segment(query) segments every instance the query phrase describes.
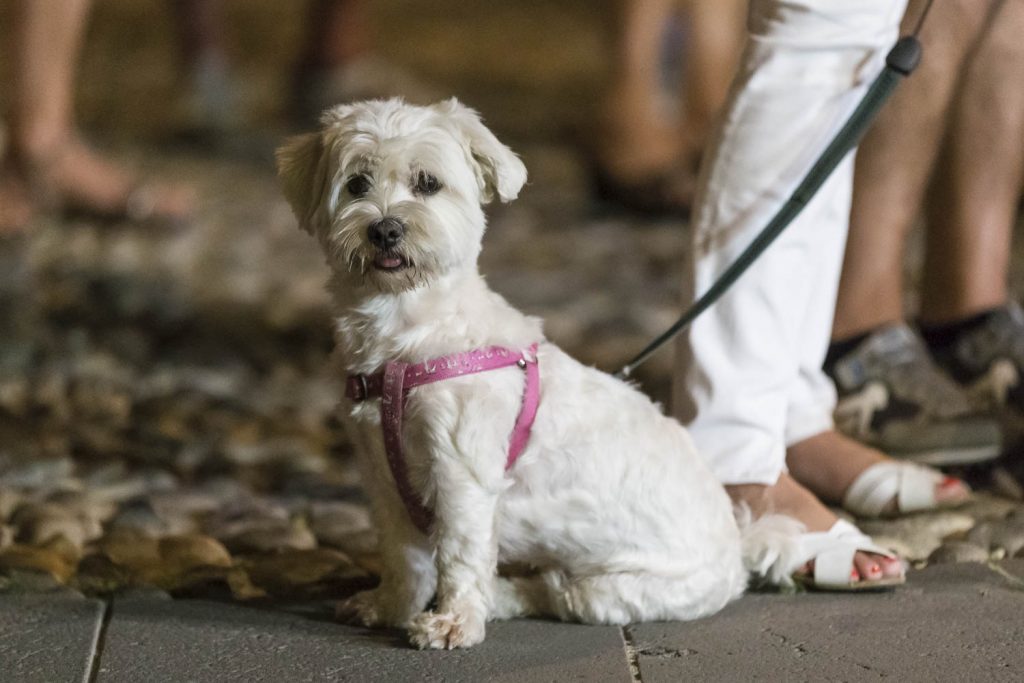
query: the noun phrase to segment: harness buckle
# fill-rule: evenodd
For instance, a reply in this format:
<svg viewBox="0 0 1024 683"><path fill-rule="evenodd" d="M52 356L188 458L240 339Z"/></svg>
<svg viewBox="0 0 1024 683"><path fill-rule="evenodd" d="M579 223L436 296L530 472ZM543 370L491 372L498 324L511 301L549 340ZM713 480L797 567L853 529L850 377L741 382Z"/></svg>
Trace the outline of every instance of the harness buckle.
<svg viewBox="0 0 1024 683"><path fill-rule="evenodd" d="M361 374L351 375L347 378L346 385L346 392L347 397L356 402L364 401L368 397L369 391L366 375Z"/></svg>

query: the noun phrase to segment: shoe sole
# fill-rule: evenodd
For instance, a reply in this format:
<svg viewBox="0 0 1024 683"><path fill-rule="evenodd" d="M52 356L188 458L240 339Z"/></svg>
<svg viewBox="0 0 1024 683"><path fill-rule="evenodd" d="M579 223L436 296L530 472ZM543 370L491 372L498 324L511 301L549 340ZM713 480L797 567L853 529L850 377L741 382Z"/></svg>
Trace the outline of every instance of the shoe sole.
<svg viewBox="0 0 1024 683"><path fill-rule="evenodd" d="M908 452L898 452L882 450L895 459L904 460L937 467L960 465L971 465L990 461L1000 457L1002 446L987 445L971 448L963 448Z"/></svg>
<svg viewBox="0 0 1024 683"><path fill-rule="evenodd" d="M809 592L880 592L889 591L906 583L906 576L890 577L873 580L859 580L844 584L817 584L812 577L808 577L804 575L794 575L792 581Z"/></svg>

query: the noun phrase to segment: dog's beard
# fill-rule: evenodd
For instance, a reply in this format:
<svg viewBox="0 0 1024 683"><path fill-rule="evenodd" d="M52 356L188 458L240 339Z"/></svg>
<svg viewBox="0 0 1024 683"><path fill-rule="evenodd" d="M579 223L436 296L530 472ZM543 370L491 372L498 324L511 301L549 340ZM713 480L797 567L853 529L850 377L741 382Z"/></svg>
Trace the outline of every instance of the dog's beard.
<svg viewBox="0 0 1024 683"><path fill-rule="evenodd" d="M367 243L365 236L365 226L346 231L339 231L338 239L326 245L330 262L336 270L343 271L358 286L366 286L382 292L397 293L427 285L444 270L436 255L418 247L415 239L403 239L401 243L392 249L380 250ZM398 261L398 265L390 267L392 261ZM415 228L410 227L409 233L416 232Z"/></svg>
<svg viewBox="0 0 1024 683"><path fill-rule="evenodd" d="M426 256L411 256L408 250L390 250L383 252L377 251L369 255L357 254L350 266L349 271L360 279L362 283L367 284L380 291L391 293L397 293L428 285L435 276L435 270L428 265L424 266L424 259L429 260ZM382 258L402 259L402 267L390 269L379 267Z"/></svg>
<svg viewBox="0 0 1024 683"><path fill-rule="evenodd" d="M333 269L344 274L355 286L368 286L381 292L396 293L429 285L435 280L464 263L472 262L478 254L482 232L475 227L483 222L481 217L457 207L431 209L418 202L399 202L387 208L387 215L401 221L405 228L404 236L393 248L382 250L371 244L367 235L370 224L381 218L382 208L369 202L355 202L342 209L333 223L333 229L323 236L323 245ZM392 267L392 260L400 260L400 267Z"/></svg>

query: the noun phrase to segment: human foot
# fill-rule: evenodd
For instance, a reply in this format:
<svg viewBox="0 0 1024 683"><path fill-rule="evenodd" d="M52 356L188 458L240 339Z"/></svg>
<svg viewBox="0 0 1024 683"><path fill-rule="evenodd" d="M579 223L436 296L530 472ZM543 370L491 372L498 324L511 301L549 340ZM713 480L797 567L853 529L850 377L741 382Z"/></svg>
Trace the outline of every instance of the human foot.
<svg viewBox="0 0 1024 683"><path fill-rule="evenodd" d="M0 161L0 238L17 234L23 231L31 219L33 212L33 207L27 187L13 170L8 167L6 161Z"/></svg>
<svg viewBox="0 0 1024 683"><path fill-rule="evenodd" d="M787 464L791 476L824 501L837 504L847 502L849 494L856 488L857 498L865 498L860 492L868 482L861 481L869 469L879 464L895 462L880 452L834 430L829 430L803 440L787 448ZM962 504L970 498L970 489L960 480L935 473L928 478L926 468L917 468L922 474L925 487L934 481L934 492L925 492L924 496L933 495L935 507L950 507ZM886 502L875 504L871 516L891 516L901 512L898 500L899 481L890 481L878 489L891 490L890 497ZM876 474L866 475L879 480L884 476L876 469ZM850 510L861 515L862 509ZM927 506L918 504L918 509ZM903 508L902 512L912 511Z"/></svg>
<svg viewBox="0 0 1024 683"><path fill-rule="evenodd" d="M795 481L789 474L783 473L774 485L748 484L725 486L734 503L747 505L753 516L759 518L767 514L783 515L797 520L803 524L808 532L826 533L834 528L838 518L808 490ZM901 578L904 572L902 560L870 552L855 552L850 577L851 582L863 581L868 583ZM815 567L813 558L795 571L798 576L813 576Z"/></svg>
<svg viewBox="0 0 1024 683"><path fill-rule="evenodd" d="M681 215L689 212L696 186L696 163L678 126L671 123L650 105L632 106L627 101L610 104L592 153L591 167L597 197L646 214Z"/></svg>
<svg viewBox="0 0 1024 683"><path fill-rule="evenodd" d="M592 170L595 198L648 216L685 217L689 215L692 206L696 183L696 173L684 166L675 166L650 171L636 177L620 176L613 166L605 166L598 162Z"/></svg>
<svg viewBox="0 0 1024 683"><path fill-rule="evenodd" d="M186 188L154 183L142 184L126 171L100 157L81 140L71 139L52 150L45 152L23 152L6 166L11 170L9 175L26 190L26 196L51 207L88 214L108 219L126 218L133 221L157 220L174 223L187 219L193 210L194 201L192 191Z"/></svg>

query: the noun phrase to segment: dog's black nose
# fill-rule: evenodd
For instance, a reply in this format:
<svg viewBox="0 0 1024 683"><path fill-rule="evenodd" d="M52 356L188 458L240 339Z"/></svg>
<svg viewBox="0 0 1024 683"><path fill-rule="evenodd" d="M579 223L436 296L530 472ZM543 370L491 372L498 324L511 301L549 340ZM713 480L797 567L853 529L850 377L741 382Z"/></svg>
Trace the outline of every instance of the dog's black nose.
<svg viewBox="0 0 1024 683"><path fill-rule="evenodd" d="M392 248L398 244L404 235L406 229L404 224L400 220L390 217L386 217L377 220L370 224L368 228L368 238L371 243L378 248L384 250Z"/></svg>

